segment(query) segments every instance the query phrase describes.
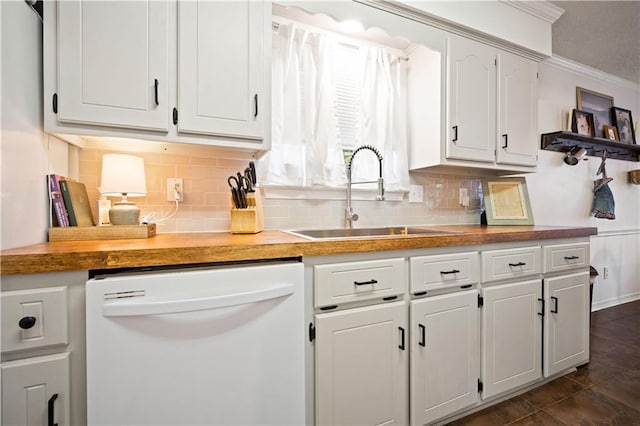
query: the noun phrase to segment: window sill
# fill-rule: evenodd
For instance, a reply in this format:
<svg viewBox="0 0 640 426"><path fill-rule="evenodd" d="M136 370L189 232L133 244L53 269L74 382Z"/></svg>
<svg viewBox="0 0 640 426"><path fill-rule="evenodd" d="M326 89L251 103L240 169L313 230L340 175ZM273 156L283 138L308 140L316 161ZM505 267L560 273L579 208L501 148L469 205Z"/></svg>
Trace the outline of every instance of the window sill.
<svg viewBox="0 0 640 426"><path fill-rule="evenodd" d="M267 199L288 199L311 200L345 200L345 196L346 189L342 188L306 188L296 187L274 186L265 185L261 186L263 195ZM373 189L362 189L352 188L352 200L363 201L376 201L377 190ZM405 191L385 191L385 201L401 201L404 197Z"/></svg>

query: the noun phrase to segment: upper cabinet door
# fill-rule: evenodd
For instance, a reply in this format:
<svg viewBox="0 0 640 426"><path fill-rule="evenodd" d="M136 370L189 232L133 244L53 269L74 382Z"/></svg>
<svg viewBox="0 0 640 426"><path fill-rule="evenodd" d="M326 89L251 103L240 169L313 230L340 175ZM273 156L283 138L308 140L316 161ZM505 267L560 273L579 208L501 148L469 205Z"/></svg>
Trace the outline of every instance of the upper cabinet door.
<svg viewBox="0 0 640 426"><path fill-rule="evenodd" d="M63 122L167 131L169 117L168 94L168 14L169 2L148 0L144 1L58 1L57 27L58 31L58 120Z"/></svg>
<svg viewBox="0 0 640 426"><path fill-rule="evenodd" d="M263 122L267 119L270 102L265 91L266 84L265 45L268 41L264 33L271 13L267 8L268 2L246 1L202 1L179 2L178 21L178 102L179 117L178 126L179 132L231 136L238 136L253 139L263 139Z"/></svg>
<svg viewBox="0 0 640 426"><path fill-rule="evenodd" d="M459 37L449 37L448 42L448 120L448 125L446 131L447 142L446 157L450 158L488 162L495 162L496 108L496 55L493 49L480 43Z"/></svg>
<svg viewBox="0 0 640 426"><path fill-rule="evenodd" d="M498 58L499 80L499 121L497 159L497 163L530 166L535 166L537 162L537 111L538 107L537 78L538 63L507 53L502 53Z"/></svg>

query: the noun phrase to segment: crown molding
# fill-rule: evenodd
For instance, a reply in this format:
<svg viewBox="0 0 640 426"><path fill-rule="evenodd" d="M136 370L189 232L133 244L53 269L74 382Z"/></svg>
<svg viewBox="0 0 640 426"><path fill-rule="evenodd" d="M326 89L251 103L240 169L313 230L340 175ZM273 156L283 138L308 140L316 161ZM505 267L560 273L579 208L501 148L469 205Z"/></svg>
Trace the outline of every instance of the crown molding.
<svg viewBox="0 0 640 426"><path fill-rule="evenodd" d="M402 3L392 0L353 0L353 1L422 23L449 33L465 37L533 60L539 62L544 59L549 57L544 54L497 37L444 18L416 9L410 6L410 2Z"/></svg>
<svg viewBox="0 0 640 426"><path fill-rule="evenodd" d="M545 0L537 1L506 0L499 0L500 2L520 10L530 15L552 24L565 12L565 10Z"/></svg>
<svg viewBox="0 0 640 426"><path fill-rule="evenodd" d="M547 64L555 68L570 72L581 76L590 78L601 81L605 83L610 84L637 91L640 91L640 84L605 72L554 54L552 57L545 60L541 63Z"/></svg>

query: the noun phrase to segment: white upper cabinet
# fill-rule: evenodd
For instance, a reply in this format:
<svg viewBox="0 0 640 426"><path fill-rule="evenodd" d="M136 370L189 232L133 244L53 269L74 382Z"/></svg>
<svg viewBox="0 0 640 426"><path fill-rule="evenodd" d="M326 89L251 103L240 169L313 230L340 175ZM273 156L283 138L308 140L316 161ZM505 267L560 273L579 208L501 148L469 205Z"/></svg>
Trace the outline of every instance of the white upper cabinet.
<svg viewBox="0 0 640 426"><path fill-rule="evenodd" d="M258 139L263 136L262 121L269 106L264 92L265 84L263 78L265 70L263 36L270 14L264 2L248 1L220 2L205 1L178 2L178 109L179 113L178 128L179 132L242 136Z"/></svg>
<svg viewBox="0 0 640 426"><path fill-rule="evenodd" d="M45 2L43 36L44 130L72 143L85 136L85 143L96 137L112 137L201 144L226 148L240 148L252 155L270 148L270 95L271 3L267 1L157 1L153 0L121 1L60 0Z"/></svg>
<svg viewBox="0 0 640 426"><path fill-rule="evenodd" d="M538 67L535 62L505 52L498 56L499 92L498 104L499 108L498 123L498 148L496 152L496 161L501 164L509 164L535 166L537 161L537 114L538 94L537 89Z"/></svg>
<svg viewBox="0 0 640 426"><path fill-rule="evenodd" d="M169 7L167 2L149 1L122 2L62 1L57 3L58 88L58 120L62 122L166 131L169 125L168 90L169 85L168 58L169 51L168 28Z"/></svg>
<svg viewBox="0 0 640 426"><path fill-rule="evenodd" d="M476 42L459 37L449 37L448 42L448 80L447 85L448 101L448 125L446 129L446 158L489 162L493 162L495 157L494 151L496 128L495 112L496 108L496 75L495 54L493 49Z"/></svg>
<svg viewBox="0 0 640 426"><path fill-rule="evenodd" d="M535 171L538 145L537 138L537 62L474 40L447 33L445 46L441 52L428 48L414 49L409 55L409 136L409 162L411 170L451 168L458 169L472 169L489 174L509 174ZM434 85L433 81L440 81L440 86Z"/></svg>

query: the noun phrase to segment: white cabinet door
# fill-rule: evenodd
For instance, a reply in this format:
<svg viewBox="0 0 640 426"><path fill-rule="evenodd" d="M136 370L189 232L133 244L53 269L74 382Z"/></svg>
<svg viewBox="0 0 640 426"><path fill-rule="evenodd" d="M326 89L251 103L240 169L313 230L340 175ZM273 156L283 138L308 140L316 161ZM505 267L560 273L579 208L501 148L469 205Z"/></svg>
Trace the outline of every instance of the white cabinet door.
<svg viewBox="0 0 640 426"><path fill-rule="evenodd" d="M483 350L482 365L483 399L502 393L540 378L542 374L541 352L542 308L542 282L537 279L487 287L483 289L484 306L482 310Z"/></svg>
<svg viewBox="0 0 640 426"><path fill-rule="evenodd" d="M217 1L201 0L197 1L179 2L178 47L178 128L180 132L244 137L258 139L263 137L263 120L270 105L265 90L265 47L266 39L265 34L266 18L270 20L270 10L266 6L268 2L247 1Z"/></svg>
<svg viewBox="0 0 640 426"><path fill-rule="evenodd" d="M500 54L498 60L499 85L498 110L498 145L496 159L498 163L528 166L535 166L537 162L537 112L538 106L537 83L537 63L505 52Z"/></svg>
<svg viewBox="0 0 640 426"><path fill-rule="evenodd" d="M42 426L46 424L57 424L61 426L70 425L69 360L69 352L60 354L29 358L2 363L2 424L8 426L12 425L31 426Z"/></svg>
<svg viewBox="0 0 640 426"><path fill-rule="evenodd" d="M405 302L395 302L387 304L370 306L331 313L316 314L316 425L407 425L408 403L408 370L407 311Z"/></svg>
<svg viewBox="0 0 640 426"><path fill-rule="evenodd" d="M57 10L58 86L58 120L62 122L167 131L169 116L168 93L169 82L168 77L168 22L169 2L159 1L86 1L59 1Z"/></svg>
<svg viewBox="0 0 640 426"><path fill-rule="evenodd" d="M589 295L589 271L585 271L552 278L545 278L544 285L546 313L544 340L545 345L544 372L545 377L549 376L588 361L589 357L589 312L590 308Z"/></svg>
<svg viewBox="0 0 640 426"><path fill-rule="evenodd" d="M411 401L411 425L426 424L473 404L478 400L477 380L479 379L478 308L478 290L467 291L411 301L411 369L410 387Z"/></svg>
<svg viewBox="0 0 640 426"><path fill-rule="evenodd" d="M495 162L496 114L496 55L494 49L480 43L459 37L449 37L448 42L448 110L449 114L446 135L446 158L470 160L485 162Z"/></svg>

